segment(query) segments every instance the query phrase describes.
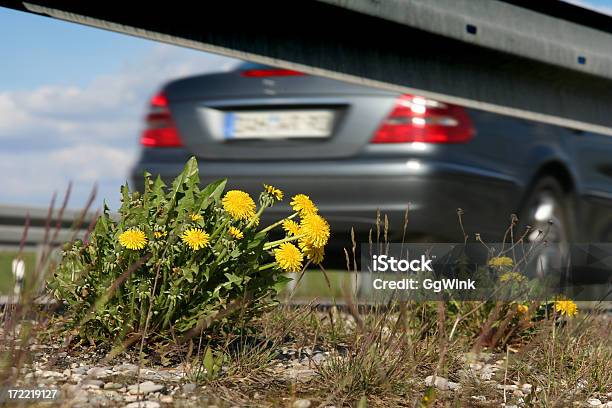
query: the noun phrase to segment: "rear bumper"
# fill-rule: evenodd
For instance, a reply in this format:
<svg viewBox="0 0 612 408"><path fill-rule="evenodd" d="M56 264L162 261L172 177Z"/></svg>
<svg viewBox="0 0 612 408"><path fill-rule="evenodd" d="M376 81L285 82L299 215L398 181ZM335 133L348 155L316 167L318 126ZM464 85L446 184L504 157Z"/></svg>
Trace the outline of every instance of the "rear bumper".
<svg viewBox="0 0 612 408"><path fill-rule="evenodd" d="M223 178L228 178L228 189L239 189L249 192L255 199L262 190L262 183L271 184L283 190L286 198L282 203L267 210L262 223L289 214L289 197L301 193L309 195L332 225L332 240L344 246L350 239L350 232L353 227L359 241L366 241L371 228L375 242L377 211L381 213L381 238L384 230L384 215L388 220L389 240L402 239L406 210L409 209L406 237L418 236L440 241L464 241L458 219L456 209L461 207L465 213L463 221L468 232L478 232L490 240L499 240L508 224L509 216L514 211L520 197L520 187L516 181L503 175L478 169L441 162L401 158L306 161L200 161L200 178L204 184ZM141 161L132 171L132 186L140 188L144 171L160 175L167 184L182 170L182 164Z"/></svg>

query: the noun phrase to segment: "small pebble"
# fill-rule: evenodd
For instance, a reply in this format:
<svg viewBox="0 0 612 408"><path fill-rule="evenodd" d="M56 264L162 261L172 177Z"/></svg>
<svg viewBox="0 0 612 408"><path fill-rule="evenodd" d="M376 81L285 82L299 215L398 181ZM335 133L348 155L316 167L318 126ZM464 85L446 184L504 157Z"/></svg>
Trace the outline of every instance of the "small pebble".
<svg viewBox="0 0 612 408"><path fill-rule="evenodd" d="M103 387L106 390L117 390L123 387L122 386L122 385L118 383L110 382L106 383L105 383Z"/></svg>
<svg viewBox="0 0 612 408"><path fill-rule="evenodd" d="M87 375L91 377L99 379L102 378L109 376L111 372L108 368L104 367L92 367L87 371Z"/></svg>
<svg viewBox="0 0 612 408"><path fill-rule="evenodd" d="M309 408L311 405L311 401L307 399L298 399L292 404L292 408Z"/></svg>
<svg viewBox="0 0 612 408"><path fill-rule="evenodd" d="M447 390L450 388L449 385L449 381L445 378L440 376L436 376L435 381L434 383L433 376L427 376L425 380L425 385L429 386L433 386L432 385L441 390Z"/></svg>
<svg viewBox="0 0 612 408"><path fill-rule="evenodd" d="M448 382L448 388L453 391L458 390L460 388L460 384L455 382L449 381Z"/></svg>
<svg viewBox="0 0 612 408"><path fill-rule="evenodd" d="M142 383L130 385L128 388L128 392L131 394L146 394L151 393L162 390L165 388L163 385L157 384L151 381L146 381Z"/></svg>
<svg viewBox="0 0 612 408"><path fill-rule="evenodd" d="M504 385L502 384L498 384L496 388L499 389L509 391L518 390L518 386L514 384L508 384Z"/></svg>
<svg viewBox="0 0 612 408"><path fill-rule="evenodd" d="M160 406L161 405L157 402L153 401L135 401L137 402L132 402L126 405L125 408L159 408Z"/></svg>

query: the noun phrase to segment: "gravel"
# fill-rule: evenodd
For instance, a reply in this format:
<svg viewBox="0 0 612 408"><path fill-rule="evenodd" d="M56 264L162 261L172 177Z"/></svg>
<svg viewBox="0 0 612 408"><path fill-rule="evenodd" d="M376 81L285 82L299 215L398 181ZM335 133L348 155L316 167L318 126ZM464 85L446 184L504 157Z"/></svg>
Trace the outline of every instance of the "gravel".
<svg viewBox="0 0 612 408"><path fill-rule="evenodd" d="M149 408L173 406L192 408L203 406L213 407L214 400L206 386L190 382L189 370L182 364L165 367L149 363L141 369L125 356L119 364L101 363L103 355L92 353L86 358L87 353L66 357L63 363L52 366L46 363L56 350L48 348L38 352L39 360L25 369L25 375L16 386L24 387L53 386L61 389L62 402L75 407L136 407ZM529 394L539 392L535 385L513 381L510 377L504 379L505 360L498 355L482 353L477 356L470 354L463 356L463 369L444 376L427 376L423 381L426 386L432 386L450 396L472 391L474 395L468 394L468 398L475 404L499 404L503 397L507 398L506 408L514 406L523 407ZM284 347L278 350L278 356L267 370L271 375L289 384L306 383L316 378L318 366L326 364L331 355L330 351L315 347ZM593 393L588 400L581 401L578 406L584 406L612 408L612 393ZM308 408L319 405L321 401L306 399L307 395L299 395L299 399L286 403L292 408ZM265 391L260 391L251 395L250 399L260 404L266 402ZM479 384L492 392L486 394L478 387L472 387ZM343 358L344 354L339 350L335 356ZM587 386L585 381L577 386Z"/></svg>

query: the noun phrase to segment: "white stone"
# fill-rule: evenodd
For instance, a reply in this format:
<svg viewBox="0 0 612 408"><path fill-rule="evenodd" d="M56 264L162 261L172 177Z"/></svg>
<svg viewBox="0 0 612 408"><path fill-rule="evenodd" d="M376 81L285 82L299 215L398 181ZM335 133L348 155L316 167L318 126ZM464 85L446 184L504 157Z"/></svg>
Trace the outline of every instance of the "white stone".
<svg viewBox="0 0 612 408"><path fill-rule="evenodd" d="M113 370L122 374L126 375L130 375L137 374L138 370L138 366L134 364L129 363L125 363L115 367L114 368Z"/></svg>
<svg viewBox="0 0 612 408"><path fill-rule="evenodd" d="M109 383L105 383L103 387L106 390L117 390L123 387L122 386L122 385L117 383L111 382L107 382Z"/></svg>
<svg viewBox="0 0 612 408"><path fill-rule="evenodd" d="M63 377L63 374L59 372L53 371L41 371L39 375L44 378L58 378Z"/></svg>
<svg viewBox="0 0 612 408"><path fill-rule="evenodd" d="M139 384L130 385L128 388L130 394L146 394L154 392L163 390L165 386L158 384L151 381L146 381Z"/></svg>
<svg viewBox="0 0 612 408"><path fill-rule="evenodd" d="M82 374L82 375L86 374L90 367L86 365L81 365L80 367L74 368L72 369L72 373L75 374Z"/></svg>
<svg viewBox="0 0 612 408"><path fill-rule="evenodd" d="M309 408L311 405L311 401L306 399L299 399L295 401L294 402L292 405L293 408Z"/></svg>
<svg viewBox="0 0 612 408"><path fill-rule="evenodd" d="M434 383L433 376L427 376L425 380L425 385L429 386L433 386L432 385L441 390L447 390L450 388L449 385L449 381L445 378L440 376L436 376L435 381Z"/></svg>
<svg viewBox="0 0 612 408"><path fill-rule="evenodd" d="M590 406L595 406L593 407L601 406L602 404L602 403L599 399L595 398L590 398L592 399L587 400L587 404Z"/></svg>
<svg viewBox="0 0 612 408"><path fill-rule="evenodd" d="M84 381L80 384L80 388L87 390L96 390L101 388L104 384L102 381L98 380L89 379Z"/></svg>
<svg viewBox="0 0 612 408"><path fill-rule="evenodd" d="M480 373L480 378L483 380L491 380L494 374L492 371L488 370L483 370L481 374Z"/></svg>
<svg viewBox="0 0 612 408"><path fill-rule="evenodd" d="M69 379L71 381L75 383L79 383L83 378L83 375L77 374L72 374Z"/></svg>
<svg viewBox="0 0 612 408"><path fill-rule="evenodd" d="M87 371L87 375L94 378L98 379L107 377L111 374L111 370L105 367L92 367Z"/></svg>
<svg viewBox="0 0 612 408"><path fill-rule="evenodd" d="M454 382L450 381L448 381L448 387L449 389L454 391L459 389L461 387L459 383Z"/></svg>
<svg viewBox="0 0 612 408"><path fill-rule="evenodd" d="M508 384L506 385L498 384L496 388L499 389L503 390L510 391L518 390L518 386L514 384Z"/></svg>
<svg viewBox="0 0 612 408"><path fill-rule="evenodd" d="M125 408L159 408L160 406L161 405L157 402L153 401L135 401L137 402L132 402L126 405Z"/></svg>

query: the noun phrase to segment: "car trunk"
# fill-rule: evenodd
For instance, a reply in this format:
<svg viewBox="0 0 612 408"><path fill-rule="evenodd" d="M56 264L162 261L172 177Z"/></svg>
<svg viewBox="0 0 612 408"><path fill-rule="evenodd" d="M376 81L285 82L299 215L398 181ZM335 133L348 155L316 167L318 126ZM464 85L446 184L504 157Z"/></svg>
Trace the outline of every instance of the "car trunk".
<svg viewBox="0 0 612 408"><path fill-rule="evenodd" d="M299 75L260 77L247 77L238 72L229 72L188 78L169 83L164 90L170 104L170 109L183 143L196 156L209 159L268 160L339 158L352 156L368 143L381 122L392 108L397 95L389 92L318 77Z"/></svg>

